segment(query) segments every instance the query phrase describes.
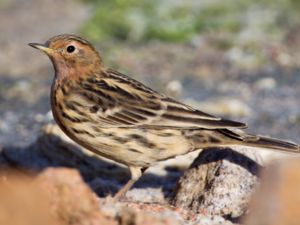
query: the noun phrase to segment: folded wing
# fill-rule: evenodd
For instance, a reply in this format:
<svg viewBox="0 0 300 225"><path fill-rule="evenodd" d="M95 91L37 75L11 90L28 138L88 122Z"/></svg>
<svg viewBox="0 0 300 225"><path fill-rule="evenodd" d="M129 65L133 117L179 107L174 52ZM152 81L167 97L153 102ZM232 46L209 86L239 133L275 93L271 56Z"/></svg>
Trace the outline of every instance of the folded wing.
<svg viewBox="0 0 300 225"><path fill-rule="evenodd" d="M158 93L138 82L124 75L114 71L108 71L107 77L102 77L90 79L82 84L83 89L78 92L82 95L89 95L91 100L92 98L97 105L90 106L99 110L93 110L99 121L99 126L104 127L134 127L162 129L166 128L179 129L188 129L205 128L209 129L230 128L244 128L247 126L243 123L227 120L216 117L195 109Z"/></svg>

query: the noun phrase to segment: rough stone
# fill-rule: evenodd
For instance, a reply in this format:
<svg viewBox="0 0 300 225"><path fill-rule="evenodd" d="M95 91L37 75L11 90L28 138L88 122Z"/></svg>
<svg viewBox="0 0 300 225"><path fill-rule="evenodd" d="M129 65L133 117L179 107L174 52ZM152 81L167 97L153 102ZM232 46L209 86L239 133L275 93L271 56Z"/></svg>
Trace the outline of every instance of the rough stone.
<svg viewBox="0 0 300 225"><path fill-rule="evenodd" d="M258 183L258 172L261 165L257 164L261 161L259 156L256 152L249 149L239 147L234 149L228 148L211 148L203 150L195 160L191 166L180 179L177 184L174 194L174 196L171 201L173 205L187 209L191 209L195 212L200 212L206 215L220 215L225 217L234 218L240 217L242 215L246 212L249 199Z"/></svg>
<svg viewBox="0 0 300 225"><path fill-rule="evenodd" d="M128 208L123 208L120 212L118 216L118 220L120 225L133 225L131 224L138 225L178 225L182 224L175 218L171 216L165 216L154 214L142 212L142 213L132 209Z"/></svg>

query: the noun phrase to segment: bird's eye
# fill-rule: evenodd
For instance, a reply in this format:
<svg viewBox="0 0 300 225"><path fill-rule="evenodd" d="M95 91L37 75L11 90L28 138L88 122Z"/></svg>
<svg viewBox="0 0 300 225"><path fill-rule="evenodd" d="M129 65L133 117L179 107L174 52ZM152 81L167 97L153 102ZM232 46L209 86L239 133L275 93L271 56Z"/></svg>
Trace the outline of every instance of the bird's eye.
<svg viewBox="0 0 300 225"><path fill-rule="evenodd" d="M74 52L75 51L75 47L72 45L71 45L67 47L67 52L70 53Z"/></svg>

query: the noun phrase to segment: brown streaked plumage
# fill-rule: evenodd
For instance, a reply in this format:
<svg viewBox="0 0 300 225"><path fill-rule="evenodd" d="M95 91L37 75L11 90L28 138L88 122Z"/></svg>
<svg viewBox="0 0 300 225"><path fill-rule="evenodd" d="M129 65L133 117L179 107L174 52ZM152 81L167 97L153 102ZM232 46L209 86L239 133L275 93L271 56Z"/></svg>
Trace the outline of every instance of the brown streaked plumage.
<svg viewBox="0 0 300 225"><path fill-rule="evenodd" d="M270 138L247 134L240 129L247 128L243 123L227 120L213 116L198 110L158 93L135 80L118 72L105 67L99 54L91 44L78 36L70 35L59 35L50 39L44 44L30 44L30 46L42 50L50 57L55 69L55 75L51 91L51 104L54 118L63 131L76 142L95 153L126 165L131 171L132 179L117 193L117 197L123 196L126 192L142 174L144 170L156 162L210 146L243 145L299 153L299 145Z"/></svg>

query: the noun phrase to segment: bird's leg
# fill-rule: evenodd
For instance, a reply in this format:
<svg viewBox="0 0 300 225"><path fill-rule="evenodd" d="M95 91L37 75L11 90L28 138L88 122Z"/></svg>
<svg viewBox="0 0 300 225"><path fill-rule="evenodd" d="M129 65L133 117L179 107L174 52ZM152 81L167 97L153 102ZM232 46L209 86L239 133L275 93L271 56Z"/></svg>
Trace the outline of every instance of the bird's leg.
<svg viewBox="0 0 300 225"><path fill-rule="evenodd" d="M122 199L126 194L127 192L134 184L142 175L147 168L133 167L129 167L131 174L131 179L127 182L125 186L120 189L115 195L113 198L116 200Z"/></svg>

